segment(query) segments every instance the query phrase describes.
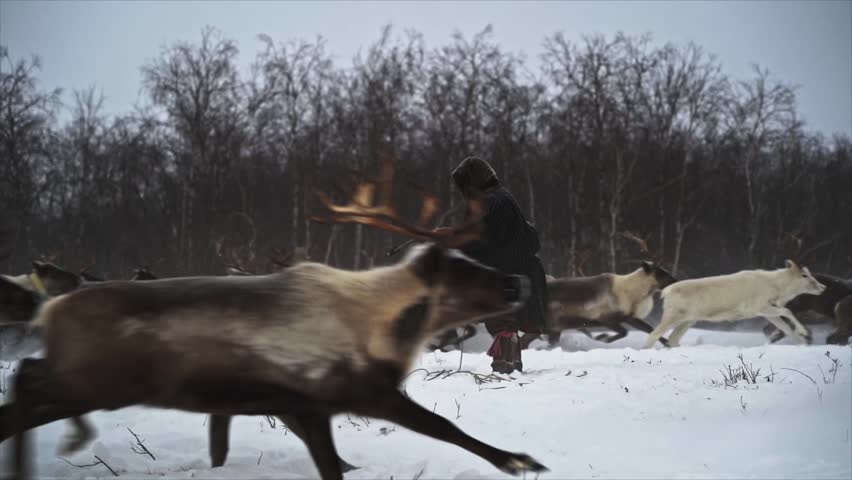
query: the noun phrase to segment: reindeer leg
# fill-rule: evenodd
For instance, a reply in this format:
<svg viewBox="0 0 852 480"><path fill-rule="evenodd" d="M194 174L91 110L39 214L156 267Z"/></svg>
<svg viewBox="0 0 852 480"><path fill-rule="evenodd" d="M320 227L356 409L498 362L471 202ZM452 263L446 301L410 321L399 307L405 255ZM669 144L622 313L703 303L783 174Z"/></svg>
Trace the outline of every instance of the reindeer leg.
<svg viewBox="0 0 852 480"><path fill-rule="evenodd" d="M475 336L477 332L476 327L473 325L466 325L462 328L464 328L464 333L462 337L460 338L459 342L462 342L467 340Z"/></svg>
<svg viewBox="0 0 852 480"><path fill-rule="evenodd" d="M793 332L795 332L795 336L800 342L809 344L812 343L812 335L809 329L804 326L800 322L790 310L784 307L780 307L773 312L775 316L779 317L778 322L786 324L788 320L790 324L793 328Z"/></svg>
<svg viewBox="0 0 852 480"><path fill-rule="evenodd" d="M221 415L211 414L209 418L209 452L211 460L211 468L221 467L225 463L229 448L229 430L232 417L227 415Z"/></svg>
<svg viewBox="0 0 852 480"><path fill-rule="evenodd" d="M95 437L95 431L91 423L81 416L83 412L73 408L66 402L60 402L55 399L50 403L43 404L21 416L16 416L16 401L0 407L0 443L15 434L14 425L19 423L26 431L68 417L73 429L67 434L60 444L59 451L60 455L67 455L80 450ZM27 383L25 387L34 390L48 386L51 381L52 373L44 359L25 359L21 364L18 376L23 372Z"/></svg>
<svg viewBox="0 0 852 480"><path fill-rule="evenodd" d="M561 337L561 333L562 333L561 329L550 330L547 334L547 339L548 343L551 348L555 348L559 343Z"/></svg>
<svg viewBox="0 0 852 480"><path fill-rule="evenodd" d="M590 331L586 328L578 328L577 330L585 335L589 338L592 339L597 340L597 338L589 332Z"/></svg>
<svg viewBox="0 0 852 480"><path fill-rule="evenodd" d="M627 330L617 321L601 321L600 323L605 326L613 330L616 333L612 334L602 333L595 336L595 340L601 341L607 343L611 343L615 341L625 337L627 334Z"/></svg>
<svg viewBox="0 0 852 480"><path fill-rule="evenodd" d="M668 342L670 346L678 346L681 339L688 330L690 328L694 325L695 322L687 322L689 323L684 323L676 327L669 336Z"/></svg>
<svg viewBox="0 0 852 480"><path fill-rule="evenodd" d="M545 467L528 455L510 452L498 449L473 438L463 432L448 420L424 408L405 397L399 391L392 389L376 394L374 403L362 405L361 412L366 415L391 421L411 430L460 447L486 460L502 471L514 475L528 471L536 472L547 471Z"/></svg>
<svg viewBox="0 0 852 480"><path fill-rule="evenodd" d="M770 343L775 343L782 339L786 336L783 331L776 328L770 321L762 330L765 336L769 339Z"/></svg>
<svg viewBox="0 0 852 480"><path fill-rule="evenodd" d="M71 455L81 450L90 442L95 438L95 430L91 423L82 416L74 416L68 419L72 426L71 431L65 434L58 448L57 453L61 456L66 456Z"/></svg>
<svg viewBox="0 0 852 480"><path fill-rule="evenodd" d="M653 328L647 323L645 321L635 317L628 317L623 321L638 330L645 332L649 334L653 332ZM667 347L669 346L669 342L666 338L660 337L658 341L663 345Z"/></svg>
<svg viewBox="0 0 852 480"><path fill-rule="evenodd" d="M664 310L660 324L650 333L643 348L651 348L660 338L664 334L676 326L678 321L670 310ZM673 342L670 336L669 341L669 347L673 347L677 346L677 342Z"/></svg>
<svg viewBox="0 0 852 480"><path fill-rule="evenodd" d="M308 444L311 438L309 434L303 418L290 415L278 415L278 418L299 438L308 446L310 452L312 448ZM360 468L350 464L338 456L337 457L341 472L345 473ZM334 448L333 442L331 446L333 450Z"/></svg>
<svg viewBox="0 0 852 480"><path fill-rule="evenodd" d="M28 433L30 423L29 418L33 409L38 406L38 393L37 388L41 364L37 364L31 359L23 359L19 365L18 372L14 379L13 388L14 399L11 410L11 415L9 419L14 437L12 464L13 464L13 480L26 480L29 476L30 437Z"/></svg>
<svg viewBox="0 0 852 480"><path fill-rule="evenodd" d="M781 317L781 312L768 312L766 313L762 313L759 315L763 316L776 327L786 335L794 338L802 343L806 343L806 340L803 338L788 325Z"/></svg>
<svg viewBox="0 0 852 480"><path fill-rule="evenodd" d="M278 415L279 419L286 424L291 431L305 443L323 480L329 480L333 479L342 480L343 472L353 470L357 468L342 460L336 450L331 431L330 415Z"/></svg>
<svg viewBox="0 0 852 480"><path fill-rule="evenodd" d="M79 417L93 409L85 408L62 401L61 391L57 387L44 359L27 359L21 361L14 382L14 400L3 418L4 432L14 434L13 461L14 478L21 479L29 478L28 461L30 446L28 430L42 424L61 419ZM74 422L78 424L83 420L80 418Z"/></svg>

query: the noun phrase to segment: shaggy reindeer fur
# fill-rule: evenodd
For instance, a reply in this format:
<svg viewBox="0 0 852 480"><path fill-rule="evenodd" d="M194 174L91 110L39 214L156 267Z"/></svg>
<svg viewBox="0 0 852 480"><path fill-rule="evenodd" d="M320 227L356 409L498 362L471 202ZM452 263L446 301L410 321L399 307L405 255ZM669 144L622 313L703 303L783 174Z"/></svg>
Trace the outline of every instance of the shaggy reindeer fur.
<svg viewBox="0 0 852 480"><path fill-rule="evenodd" d="M414 249L399 265L358 272L344 271L319 264L303 263L273 275L246 277L203 277L131 282L111 282L73 292L45 303L34 323L44 331L46 358L22 361L15 380L12 425L16 437L15 468L23 476L28 447L24 432L32 425L76 416L78 428L87 412L141 405L223 415L283 415L303 429L305 442L323 478L341 478L340 466L330 432L330 417L344 411L389 420L415 431L460 446L508 473L545 470L529 456L500 450L471 438L445 419L413 403L397 387L424 343L440 330L514 310L528 296L528 280L506 275L434 245ZM84 428L66 444L73 450L90 439ZM437 309L457 312L450 323Z"/></svg>
<svg viewBox="0 0 852 480"><path fill-rule="evenodd" d="M649 333L654 329L643 320L653 309L653 294L677 281L666 270L649 262L643 262L642 266L635 271L625 275L621 275L608 273L589 277L569 277L547 281L550 294L550 313L552 323L549 327L548 336L551 344L557 343L563 329L593 327L603 325L615 331L615 334L601 334L593 338L608 343L623 338L628 332L621 324L622 322ZM659 339L665 345L665 339Z"/></svg>
<svg viewBox="0 0 852 480"><path fill-rule="evenodd" d="M807 269L787 259L785 268L771 271L761 270L745 270L732 274L680 281L662 290L663 310L661 322L646 341L645 348L650 348L665 332L674 329L669 338L669 346L677 346L679 341L688 329L699 320L720 322L741 320L757 316L764 316L778 328L804 343L809 334L785 304L798 295L807 293L819 295L827 288L815 279ZM791 330L781 317L790 321L796 330Z"/></svg>

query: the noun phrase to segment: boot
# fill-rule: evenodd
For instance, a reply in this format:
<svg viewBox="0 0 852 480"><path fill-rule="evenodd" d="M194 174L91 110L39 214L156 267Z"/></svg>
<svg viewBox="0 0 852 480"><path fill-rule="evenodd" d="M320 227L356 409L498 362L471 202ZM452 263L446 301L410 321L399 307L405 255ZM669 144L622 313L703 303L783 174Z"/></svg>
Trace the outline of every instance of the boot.
<svg viewBox="0 0 852 480"><path fill-rule="evenodd" d="M520 339L516 331L510 339L510 355L506 358L511 361L513 370L517 370L519 373L523 373L523 366L521 358L521 354L522 350L520 342Z"/></svg>
<svg viewBox="0 0 852 480"><path fill-rule="evenodd" d="M514 358L513 339L515 340L514 344L517 345L517 335L513 335L509 332L503 331L496 335L491 346L488 351L488 355L492 356L493 360L491 366L494 373L509 374L514 370L513 359Z"/></svg>

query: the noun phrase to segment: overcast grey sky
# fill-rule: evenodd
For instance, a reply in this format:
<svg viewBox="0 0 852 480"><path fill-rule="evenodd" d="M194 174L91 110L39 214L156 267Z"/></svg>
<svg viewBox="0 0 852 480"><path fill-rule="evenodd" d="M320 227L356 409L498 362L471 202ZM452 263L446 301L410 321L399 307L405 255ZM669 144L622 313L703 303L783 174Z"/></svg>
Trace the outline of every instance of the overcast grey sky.
<svg viewBox="0 0 852 480"><path fill-rule="evenodd" d="M139 96L141 64L158 55L161 46L180 40L197 40L204 25L214 25L239 43L241 62L247 66L260 46L257 35L263 32L278 41L293 38L312 39L322 34L339 65L348 65L356 51L376 40L383 24L392 23L399 29L412 28L422 33L429 47L447 42L455 29L469 36L492 23L495 37L506 49L524 52L531 61L540 53L543 36L562 30L570 39L597 32L610 35L620 30L630 34L652 33L657 43L694 41L718 57L727 73L735 77L748 77L752 61L769 68L776 78L801 86L798 94L800 110L811 128L829 134L842 131L852 136L852 1L699 1L499 2L354 2L98 1L32 1L0 0L0 43L8 47L13 58L38 54L44 63L40 78L46 87L61 87L67 91L95 84L104 91L108 113L127 111Z"/></svg>

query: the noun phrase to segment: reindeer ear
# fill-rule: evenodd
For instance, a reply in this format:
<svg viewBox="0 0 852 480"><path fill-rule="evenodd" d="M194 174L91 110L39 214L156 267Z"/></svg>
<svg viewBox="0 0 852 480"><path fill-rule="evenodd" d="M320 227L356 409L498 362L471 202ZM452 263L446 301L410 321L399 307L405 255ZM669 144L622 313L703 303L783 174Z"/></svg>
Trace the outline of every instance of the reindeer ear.
<svg viewBox="0 0 852 480"><path fill-rule="evenodd" d="M792 260L789 259L785 260L785 267L789 269L793 269L798 267L796 263Z"/></svg>
<svg viewBox="0 0 852 480"><path fill-rule="evenodd" d="M645 273L649 273L653 272L654 268L653 264L647 261L643 261L642 264L642 268Z"/></svg>

